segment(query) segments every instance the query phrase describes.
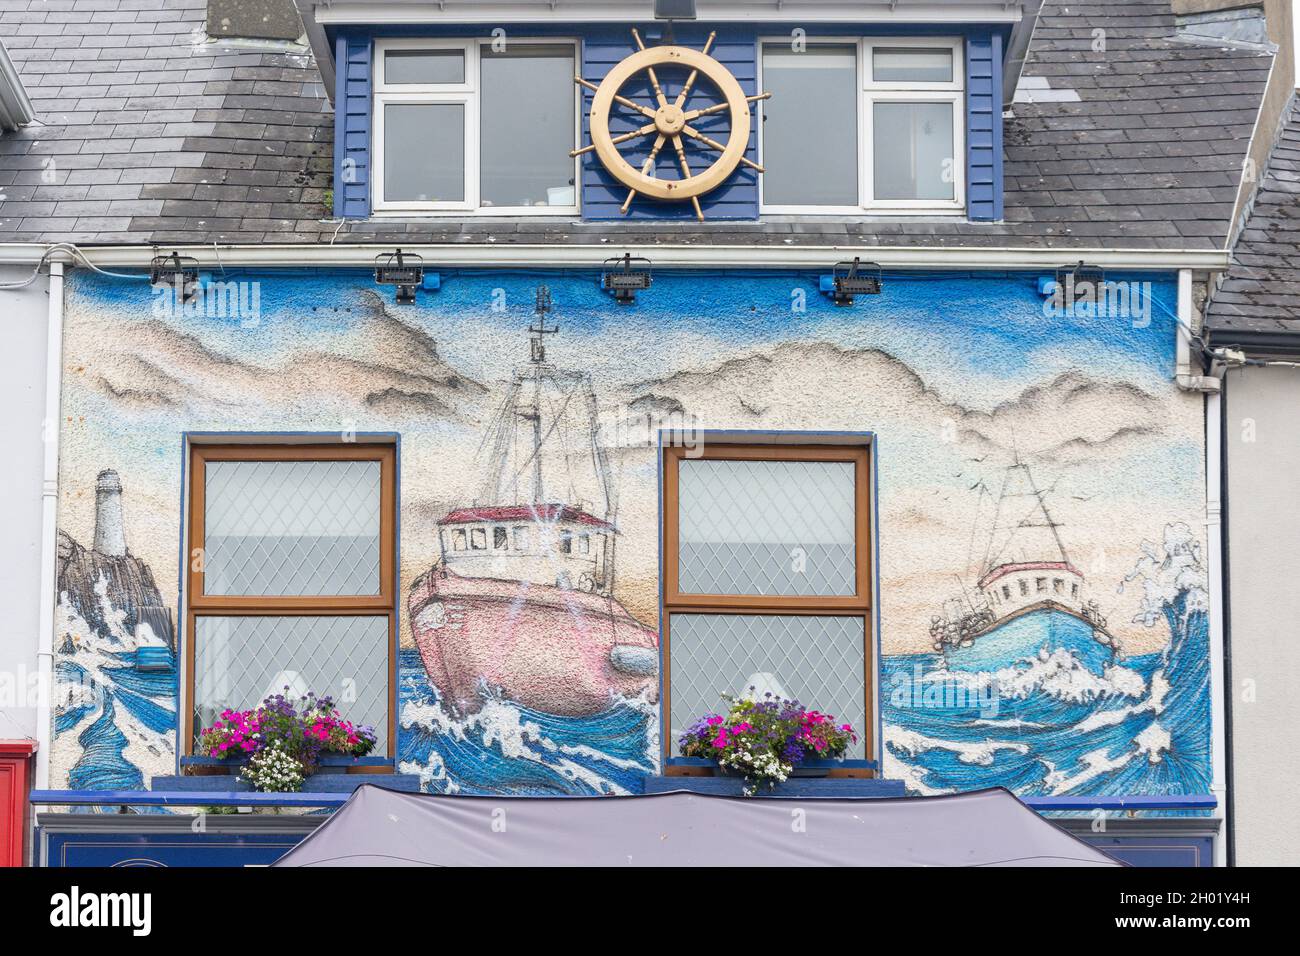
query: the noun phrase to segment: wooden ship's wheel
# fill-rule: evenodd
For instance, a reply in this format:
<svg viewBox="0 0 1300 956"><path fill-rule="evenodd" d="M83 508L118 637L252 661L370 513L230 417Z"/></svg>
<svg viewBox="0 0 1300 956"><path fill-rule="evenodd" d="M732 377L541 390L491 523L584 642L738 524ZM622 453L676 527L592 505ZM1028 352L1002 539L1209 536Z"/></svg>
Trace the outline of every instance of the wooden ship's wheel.
<svg viewBox="0 0 1300 956"><path fill-rule="evenodd" d="M723 184L741 164L762 173L763 168L745 157L751 130L751 104L770 97L770 92L747 97L732 73L709 53L717 34L711 33L702 51L674 45L647 48L636 29L631 32L639 50L613 67L599 85L576 76L577 84L594 92L590 115L591 145L572 151L574 157L594 151L607 171L630 190L620 210L626 215L638 194L660 200L692 202L698 220L705 218L698 198ZM687 102L701 74L716 88L723 102L707 108L687 110ZM610 112L616 103L646 119L644 125L621 135L610 134ZM659 79L657 68L676 65L690 72L676 99L670 101ZM624 86L645 71L658 108L652 108L621 95ZM729 113L730 129L726 143L715 140L692 125L700 118ZM708 167L693 173L683 140L688 139L720 155ZM637 169L619 151L620 144L655 137L648 157ZM655 176L659 155L670 142L675 152L681 179L661 179Z"/></svg>

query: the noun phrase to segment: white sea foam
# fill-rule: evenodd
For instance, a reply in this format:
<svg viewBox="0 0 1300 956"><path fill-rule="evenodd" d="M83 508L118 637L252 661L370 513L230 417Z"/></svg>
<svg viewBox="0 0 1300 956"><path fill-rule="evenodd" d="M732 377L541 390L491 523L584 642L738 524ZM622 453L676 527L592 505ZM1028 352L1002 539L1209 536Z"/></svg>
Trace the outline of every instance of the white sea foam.
<svg viewBox="0 0 1300 956"><path fill-rule="evenodd" d="M1114 758L1110 758L1105 747L1083 755L1080 759L1085 768L1072 776L1067 776L1061 771L1053 771L1044 776L1044 783L1054 795L1066 794L1100 775L1122 768L1135 756L1137 750L1129 751Z"/></svg>
<svg viewBox="0 0 1300 956"><path fill-rule="evenodd" d="M1148 712L1158 716L1164 709L1164 701L1171 687L1162 670L1157 670L1151 677L1150 695L1136 704L1106 711L1096 711L1077 723L1073 729L1083 734L1100 728L1118 725L1133 715Z"/></svg>
<svg viewBox="0 0 1300 956"><path fill-rule="evenodd" d="M1151 628L1161 619L1166 606L1175 604L1180 594L1186 592L1185 614L1208 609L1207 577L1201 559L1201 545L1194 532L1183 521L1166 525L1162 542L1143 541L1141 548L1142 555L1120 585L1120 593L1127 582L1140 581L1143 593L1140 612L1132 620Z"/></svg>
<svg viewBox="0 0 1300 956"><path fill-rule="evenodd" d="M1026 699L1037 693L1073 703L1081 703L1114 697L1140 697L1146 690L1145 682L1138 673L1118 665L1108 666L1100 677L1088 669L1067 649L1063 648L1050 652L1041 649L1037 658L994 671L973 672L949 671L942 666L926 675L926 680L948 680L966 684L976 693L993 686L1002 699Z"/></svg>
<svg viewBox="0 0 1300 956"><path fill-rule="evenodd" d="M988 766L992 764L998 751L1005 750L1021 754L1029 753L1029 747L1025 743L987 739L982 741L962 742L947 741L929 737L895 725L885 724L885 742L910 756L930 750L945 750L956 754L960 762L973 765Z"/></svg>
<svg viewBox="0 0 1300 956"><path fill-rule="evenodd" d="M1163 758L1162 754L1171 750L1171 736L1169 731L1164 728L1157 722L1153 722L1134 738L1138 754L1146 754L1149 762L1153 764L1160 763Z"/></svg>

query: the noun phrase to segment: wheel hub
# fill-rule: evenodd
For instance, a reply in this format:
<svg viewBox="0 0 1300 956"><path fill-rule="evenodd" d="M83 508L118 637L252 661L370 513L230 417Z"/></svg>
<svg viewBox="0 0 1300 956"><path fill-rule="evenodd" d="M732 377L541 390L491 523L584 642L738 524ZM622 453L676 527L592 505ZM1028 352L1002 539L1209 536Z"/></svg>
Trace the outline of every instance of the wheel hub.
<svg viewBox="0 0 1300 956"><path fill-rule="evenodd" d="M680 133L686 124L684 110L672 104L666 104L657 110L654 117L655 125L660 133L667 136L672 136Z"/></svg>

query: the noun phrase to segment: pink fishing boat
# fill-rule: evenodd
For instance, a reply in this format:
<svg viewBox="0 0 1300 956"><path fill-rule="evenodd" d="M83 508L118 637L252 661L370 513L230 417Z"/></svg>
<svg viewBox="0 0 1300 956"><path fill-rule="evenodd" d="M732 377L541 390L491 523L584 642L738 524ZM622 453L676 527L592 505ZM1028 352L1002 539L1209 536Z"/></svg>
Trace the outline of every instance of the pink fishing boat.
<svg viewBox="0 0 1300 956"><path fill-rule="evenodd" d="M620 698L657 698L658 632L634 619L614 598L615 506L604 451L597 438L596 398L588 375L548 365L543 337L559 330L544 323L550 299L539 290L538 321L531 328L531 362L515 372L507 396L495 416L485 446L490 457L479 500L493 502L458 507L437 521L441 558L414 582L407 604L411 630L429 678L449 712L460 716L476 712L494 695L546 713L566 716L591 715L613 706ZM548 496L546 459L555 459L561 487L572 493L584 482L573 473L576 458L590 466L586 484L604 507L559 502Z"/></svg>

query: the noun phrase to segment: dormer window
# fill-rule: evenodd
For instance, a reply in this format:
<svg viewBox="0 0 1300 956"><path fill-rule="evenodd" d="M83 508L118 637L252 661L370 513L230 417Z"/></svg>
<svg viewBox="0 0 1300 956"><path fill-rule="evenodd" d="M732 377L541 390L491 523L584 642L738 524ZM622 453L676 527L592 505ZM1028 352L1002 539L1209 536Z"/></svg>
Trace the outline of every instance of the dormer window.
<svg viewBox="0 0 1300 956"><path fill-rule="evenodd" d="M762 106L760 148L766 172L762 178L762 211L773 214L828 214L957 212L964 208L963 111L965 93L961 41L944 39L872 38L847 43L842 40L802 41L795 46L788 37L762 43L760 87L774 93Z"/></svg>
<svg viewBox="0 0 1300 956"><path fill-rule="evenodd" d="M487 215L577 214L577 162L569 156L577 139L576 46L573 41L515 39L437 41L405 38L375 41L375 60L373 208L378 212L475 212Z"/></svg>

